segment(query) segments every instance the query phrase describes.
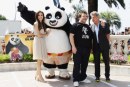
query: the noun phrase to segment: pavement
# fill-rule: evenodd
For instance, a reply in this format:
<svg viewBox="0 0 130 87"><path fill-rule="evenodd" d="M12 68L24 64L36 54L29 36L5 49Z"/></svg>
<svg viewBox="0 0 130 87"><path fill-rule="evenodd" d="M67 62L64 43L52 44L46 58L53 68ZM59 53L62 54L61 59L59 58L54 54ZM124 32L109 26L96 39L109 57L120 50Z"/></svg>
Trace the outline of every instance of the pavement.
<svg viewBox="0 0 130 87"><path fill-rule="evenodd" d="M45 70L43 66L42 74L46 82L42 83L44 82L39 82L34 79L35 75L35 67L34 69L35 63L29 63L29 65L25 67L21 67L26 69L21 69L20 70L20 66L24 65L23 66L27 65L27 63L24 64L25 63L20 64L22 63L14 64L16 63L12 64L12 66L8 64L0 64L2 67L0 67L0 70L5 66L7 67L5 68L9 68L13 66L14 68L14 65L17 66L19 65L19 69L16 69L16 66L14 70L8 69L10 70L0 71L0 73L0 87L73 87L73 83L72 76L70 80L62 80L58 78L58 76L59 72L57 68L56 70L55 73L56 74L56 78L52 79L47 79L44 77L46 72L46 68ZM102 69L101 77L101 81L97 83L96 81L95 83L95 78L93 73L94 71L94 69L90 66L93 66L93 64L89 64L87 72L86 72L88 76L87 78L92 81L90 84L84 83L86 82L81 82L79 87L130 87L130 80L129 71L130 66L128 66L127 69L125 69L126 67L122 68L122 65L121 67L120 65L121 68L119 68L119 66L114 66L110 66L113 67L117 67L113 69L111 69L111 77L110 75L111 80L110 82L106 82L105 79L103 70ZM73 64L70 63L68 69L70 74L72 75L72 70ZM28 68L27 70L27 67L31 67L32 65L33 69L32 68ZM125 74L126 73L124 72L128 72L129 74ZM119 74L122 73L120 72L125 73L123 74ZM101 67L104 67L102 64ZM118 70L114 70L116 69L118 69ZM119 69L120 71L118 71ZM113 72L114 71L114 74ZM115 74L116 73L118 74Z"/></svg>
<svg viewBox="0 0 130 87"><path fill-rule="evenodd" d="M35 74L35 70L30 70L32 71L18 71L4 72L0 72L0 87L73 87L73 83L72 78L69 80L62 80L58 78L58 71L56 71L56 78L52 79L48 79L44 78L46 82L42 83L44 82L39 82L34 79ZM101 75L101 82L97 82L99 83L95 82L95 80L94 75L90 74L88 74L88 79L92 81L93 82L89 84L82 82L80 83L80 87L130 87L130 77L124 76L111 76L111 82L106 82L104 77L105 76ZM45 74L46 70L42 70L43 77ZM72 73L71 71L70 74Z"/></svg>

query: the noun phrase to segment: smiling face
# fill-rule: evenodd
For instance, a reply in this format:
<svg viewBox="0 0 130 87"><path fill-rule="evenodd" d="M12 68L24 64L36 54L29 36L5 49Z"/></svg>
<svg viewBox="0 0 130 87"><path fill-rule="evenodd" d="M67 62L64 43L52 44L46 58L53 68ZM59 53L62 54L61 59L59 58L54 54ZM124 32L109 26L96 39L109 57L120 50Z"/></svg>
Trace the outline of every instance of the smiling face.
<svg viewBox="0 0 130 87"><path fill-rule="evenodd" d="M93 11L92 13L91 11L91 15L90 13L93 23L96 25L98 25L99 21L99 13L95 11Z"/></svg>
<svg viewBox="0 0 130 87"><path fill-rule="evenodd" d="M95 15L92 16L92 22L93 20L94 24L98 24L99 20L99 17Z"/></svg>
<svg viewBox="0 0 130 87"><path fill-rule="evenodd" d="M87 14L83 13L81 13L81 17L79 18L79 22L84 23L85 24L87 20L88 17Z"/></svg>
<svg viewBox="0 0 130 87"><path fill-rule="evenodd" d="M42 11L38 11L36 14L36 20L42 22L44 19L44 13Z"/></svg>
<svg viewBox="0 0 130 87"><path fill-rule="evenodd" d="M38 15L38 20L41 22L43 19L43 15L44 14L40 13Z"/></svg>
<svg viewBox="0 0 130 87"><path fill-rule="evenodd" d="M54 7L53 8L49 7L50 8L46 9L45 16L45 22L47 26L56 28L61 27L66 24L67 20L67 16L65 12L58 8Z"/></svg>

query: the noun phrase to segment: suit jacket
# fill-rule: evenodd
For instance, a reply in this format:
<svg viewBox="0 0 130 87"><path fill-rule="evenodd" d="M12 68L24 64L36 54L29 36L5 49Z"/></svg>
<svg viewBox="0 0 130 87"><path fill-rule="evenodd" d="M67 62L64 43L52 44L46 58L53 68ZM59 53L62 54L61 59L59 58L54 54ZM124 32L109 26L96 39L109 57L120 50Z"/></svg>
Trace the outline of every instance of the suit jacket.
<svg viewBox="0 0 130 87"><path fill-rule="evenodd" d="M102 27L100 23L99 25L98 38L99 42L98 44L97 41L95 29L95 25L93 25L95 24L91 25L91 29L92 29L94 35L93 38L93 51L97 51L95 50L98 49L98 45L99 43L100 48L103 50L109 49L110 47L109 42L107 38L107 34L111 33L110 32L109 26L106 24L105 23L105 27Z"/></svg>

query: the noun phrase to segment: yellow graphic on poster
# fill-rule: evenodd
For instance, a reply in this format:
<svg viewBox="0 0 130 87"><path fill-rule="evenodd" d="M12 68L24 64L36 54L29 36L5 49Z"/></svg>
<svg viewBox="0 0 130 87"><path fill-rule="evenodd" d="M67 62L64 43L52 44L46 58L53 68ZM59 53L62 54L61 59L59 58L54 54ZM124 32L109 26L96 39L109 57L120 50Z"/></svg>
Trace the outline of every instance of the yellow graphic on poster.
<svg viewBox="0 0 130 87"><path fill-rule="evenodd" d="M15 56L19 57L20 56L23 54L31 53L32 55L33 51L33 48L32 50L33 46L33 42L34 36L33 34L7 34L9 35L5 35L5 39L6 49L6 53L9 54L11 52L13 56L13 52L14 53L19 53L19 55L14 55Z"/></svg>
<svg viewBox="0 0 130 87"><path fill-rule="evenodd" d="M5 40L4 36L0 36L0 54L5 54Z"/></svg>

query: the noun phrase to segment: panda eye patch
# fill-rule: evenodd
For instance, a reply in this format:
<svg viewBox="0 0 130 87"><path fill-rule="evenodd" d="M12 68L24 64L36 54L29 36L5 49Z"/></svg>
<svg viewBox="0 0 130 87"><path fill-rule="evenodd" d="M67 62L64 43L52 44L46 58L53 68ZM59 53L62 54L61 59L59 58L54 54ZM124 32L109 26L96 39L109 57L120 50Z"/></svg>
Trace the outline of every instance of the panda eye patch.
<svg viewBox="0 0 130 87"><path fill-rule="evenodd" d="M46 15L47 20L48 19L51 19L52 17L52 15L50 13Z"/></svg>
<svg viewBox="0 0 130 87"><path fill-rule="evenodd" d="M56 19L60 19L62 17L61 12L57 11L59 12L56 12L55 17Z"/></svg>
<svg viewBox="0 0 130 87"><path fill-rule="evenodd" d="M11 38L12 42L14 39L15 38Z"/></svg>

